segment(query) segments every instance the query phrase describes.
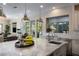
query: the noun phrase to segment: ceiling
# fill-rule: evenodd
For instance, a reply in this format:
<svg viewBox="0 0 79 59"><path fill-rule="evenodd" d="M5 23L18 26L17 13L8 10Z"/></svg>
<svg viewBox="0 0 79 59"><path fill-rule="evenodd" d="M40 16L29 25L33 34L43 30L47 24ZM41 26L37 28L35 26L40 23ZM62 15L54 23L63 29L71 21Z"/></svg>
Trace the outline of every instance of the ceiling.
<svg viewBox="0 0 79 59"><path fill-rule="evenodd" d="M27 3L26 5L27 5L26 8L27 8L27 15L28 15L28 17L34 18L33 17L35 17L36 15L40 15L40 9L41 9L41 12L44 13L47 11L53 8L52 7L56 7L56 8L64 8L64 7L68 7L68 6L74 5L74 3L72 4L72 3L59 3L58 5L57 3ZM25 3L8 3L6 5L3 5L1 2L0 5L3 8L3 11L8 18L22 18L25 12ZM43 5L44 7L42 9L40 8L40 5ZM32 16L34 16L32 17Z"/></svg>

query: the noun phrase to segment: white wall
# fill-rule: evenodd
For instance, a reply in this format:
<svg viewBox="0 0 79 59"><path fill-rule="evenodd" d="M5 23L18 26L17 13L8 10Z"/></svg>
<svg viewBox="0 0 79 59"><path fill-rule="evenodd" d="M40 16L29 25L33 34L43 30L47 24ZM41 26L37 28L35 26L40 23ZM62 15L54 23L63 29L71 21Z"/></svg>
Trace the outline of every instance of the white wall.
<svg viewBox="0 0 79 59"><path fill-rule="evenodd" d="M73 27L72 25L74 21L72 21L73 17L72 19L73 15L72 14L73 10L73 6L67 6L69 7L58 8L60 9L55 9L50 11L50 10L45 13L42 18L43 18L43 23L44 21L43 27L43 31L45 36L46 26L46 18L51 17L60 16L65 15L69 15L69 30L70 32L74 30L72 29L75 29L73 24Z"/></svg>
<svg viewBox="0 0 79 59"><path fill-rule="evenodd" d="M17 36L17 32L15 33L12 32L12 23L18 23L16 25L17 29L19 29L23 26L22 25L21 19L17 18L15 19L11 19L10 24L11 28L10 26L11 32L12 34L16 34Z"/></svg>
<svg viewBox="0 0 79 59"><path fill-rule="evenodd" d="M2 24L3 28L2 27L3 32L2 30L3 33L5 29L5 25L9 24L9 20L6 18L0 16L0 24Z"/></svg>
<svg viewBox="0 0 79 59"><path fill-rule="evenodd" d="M71 5L70 7L66 7L57 9L50 11L48 15L46 16L51 17L64 15L68 15L70 12Z"/></svg>

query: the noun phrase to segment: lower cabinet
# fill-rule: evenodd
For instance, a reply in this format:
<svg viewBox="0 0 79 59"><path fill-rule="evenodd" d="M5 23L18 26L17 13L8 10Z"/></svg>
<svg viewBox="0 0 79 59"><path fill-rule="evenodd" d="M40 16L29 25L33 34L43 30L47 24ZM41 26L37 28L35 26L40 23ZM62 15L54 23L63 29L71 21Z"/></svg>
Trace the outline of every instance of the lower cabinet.
<svg viewBox="0 0 79 59"><path fill-rule="evenodd" d="M72 41L72 55L74 55L79 56L79 40L75 39L73 40Z"/></svg>
<svg viewBox="0 0 79 59"><path fill-rule="evenodd" d="M73 40L69 39L61 38L63 39L59 39L65 41L68 43L67 46L66 55L68 56L72 56L72 41Z"/></svg>
<svg viewBox="0 0 79 59"><path fill-rule="evenodd" d="M66 44L62 46L53 53L54 56L66 56L67 46Z"/></svg>
<svg viewBox="0 0 79 59"><path fill-rule="evenodd" d="M57 56L72 56L73 46L72 48L73 45L71 44L73 44L71 39L68 39L62 38L58 41L63 41L68 43L62 46L53 53L50 55ZM78 42L78 44L79 44L79 43ZM79 45L78 46L79 48ZM77 48L77 47L76 46L76 48ZM79 50L79 49L78 48L78 50Z"/></svg>
<svg viewBox="0 0 79 59"><path fill-rule="evenodd" d="M65 44L63 45L53 52L48 56L66 56L67 46L67 44Z"/></svg>

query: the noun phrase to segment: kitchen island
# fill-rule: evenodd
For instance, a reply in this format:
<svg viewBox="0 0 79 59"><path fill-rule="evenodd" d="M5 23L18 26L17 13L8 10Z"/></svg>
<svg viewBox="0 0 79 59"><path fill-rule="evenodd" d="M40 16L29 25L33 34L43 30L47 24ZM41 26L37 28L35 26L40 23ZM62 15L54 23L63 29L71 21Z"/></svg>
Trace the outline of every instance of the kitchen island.
<svg viewBox="0 0 79 59"><path fill-rule="evenodd" d="M66 55L66 53L67 43L65 42L59 42L62 44L59 44L49 43L48 40L47 40L43 38L33 38L34 42L35 42L34 46L23 48L16 48L15 46L15 42L17 42L17 40L13 41L5 42L0 43L0 56L45 56L54 55L52 56L57 55L64 55L62 56Z"/></svg>

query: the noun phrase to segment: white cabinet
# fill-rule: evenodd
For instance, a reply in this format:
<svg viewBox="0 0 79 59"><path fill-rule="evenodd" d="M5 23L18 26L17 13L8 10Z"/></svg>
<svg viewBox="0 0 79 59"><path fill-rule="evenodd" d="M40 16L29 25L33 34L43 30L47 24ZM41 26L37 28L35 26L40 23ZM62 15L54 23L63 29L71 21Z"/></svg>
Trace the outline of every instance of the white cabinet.
<svg viewBox="0 0 79 59"><path fill-rule="evenodd" d="M79 40L75 40L77 39L73 40L72 41L72 51L73 55L79 55Z"/></svg>
<svg viewBox="0 0 79 59"><path fill-rule="evenodd" d="M64 45L62 46L58 49L55 51L53 55L56 56L66 56L67 46L68 45Z"/></svg>

